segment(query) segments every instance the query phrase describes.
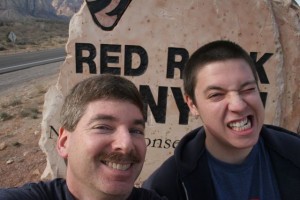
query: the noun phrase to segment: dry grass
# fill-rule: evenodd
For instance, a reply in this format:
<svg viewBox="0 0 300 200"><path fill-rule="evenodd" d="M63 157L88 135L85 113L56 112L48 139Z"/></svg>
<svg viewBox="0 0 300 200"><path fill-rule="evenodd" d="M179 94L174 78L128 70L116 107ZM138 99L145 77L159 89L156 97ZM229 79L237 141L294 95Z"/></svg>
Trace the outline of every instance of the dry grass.
<svg viewBox="0 0 300 200"><path fill-rule="evenodd" d="M21 22L5 21L0 21L0 55L11 54L11 53L20 52L53 48L62 47L66 44L68 36L68 21L54 21L42 20L38 20L34 20ZM11 32L15 33L16 37L15 43L11 42L8 38L8 34Z"/></svg>
<svg viewBox="0 0 300 200"><path fill-rule="evenodd" d="M33 80L22 85L10 89L1 93L0 104L0 124L0 143L7 145L3 150L0 150L0 177L6 177L1 179L0 180L0 187L11 187L20 186L26 183L26 182L39 181L42 173L46 165L46 157L39 147L38 143L41 132L40 122L41 124L44 98L44 95L48 88L55 83L57 79L57 75L54 76L42 78L38 80ZM17 93L19 97L14 96Z"/></svg>

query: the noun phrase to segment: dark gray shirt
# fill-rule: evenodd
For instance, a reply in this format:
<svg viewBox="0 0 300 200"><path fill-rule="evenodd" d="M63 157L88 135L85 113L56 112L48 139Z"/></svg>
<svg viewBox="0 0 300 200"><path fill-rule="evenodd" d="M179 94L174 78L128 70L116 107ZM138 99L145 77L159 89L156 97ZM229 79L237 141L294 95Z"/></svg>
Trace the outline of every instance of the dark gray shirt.
<svg viewBox="0 0 300 200"><path fill-rule="evenodd" d="M3 200L76 200L72 195L68 189L65 179L54 179L53 181L45 182L31 183L23 185L25 186L14 188L8 188L4 189L4 188L0 189L0 199ZM132 192L128 200L139 200L137 199L146 200L161 200L161 198L155 193L151 191L145 189L139 188L133 188Z"/></svg>

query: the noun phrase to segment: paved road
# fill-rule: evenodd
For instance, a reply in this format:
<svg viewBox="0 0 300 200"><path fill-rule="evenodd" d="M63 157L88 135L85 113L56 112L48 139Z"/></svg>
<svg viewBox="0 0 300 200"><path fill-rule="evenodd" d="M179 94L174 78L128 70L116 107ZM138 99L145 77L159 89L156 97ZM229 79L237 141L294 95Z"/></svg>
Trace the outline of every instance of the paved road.
<svg viewBox="0 0 300 200"><path fill-rule="evenodd" d="M8 73L0 74L0 99L1 97L1 93L7 90L12 88L17 87L33 80L37 80L41 78L53 76L51 75L58 75L60 67L63 63L63 61L59 62L36 66Z"/></svg>
<svg viewBox="0 0 300 200"><path fill-rule="evenodd" d="M65 58L66 54L64 48L57 48L59 49L54 49L36 52L20 53L19 53L12 55L6 55L0 56L0 74L2 74L27 68L43 65L51 63L63 61Z"/></svg>

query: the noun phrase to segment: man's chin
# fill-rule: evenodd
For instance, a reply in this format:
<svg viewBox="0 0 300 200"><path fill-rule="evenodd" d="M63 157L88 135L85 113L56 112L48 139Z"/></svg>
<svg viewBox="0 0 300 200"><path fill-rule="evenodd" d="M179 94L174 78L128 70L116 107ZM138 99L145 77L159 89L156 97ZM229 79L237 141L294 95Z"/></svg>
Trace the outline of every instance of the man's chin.
<svg viewBox="0 0 300 200"><path fill-rule="evenodd" d="M107 195L114 196L121 196L119 197L129 196L133 188L132 183L114 183L116 184L112 184L108 187L104 189L106 190L104 191Z"/></svg>

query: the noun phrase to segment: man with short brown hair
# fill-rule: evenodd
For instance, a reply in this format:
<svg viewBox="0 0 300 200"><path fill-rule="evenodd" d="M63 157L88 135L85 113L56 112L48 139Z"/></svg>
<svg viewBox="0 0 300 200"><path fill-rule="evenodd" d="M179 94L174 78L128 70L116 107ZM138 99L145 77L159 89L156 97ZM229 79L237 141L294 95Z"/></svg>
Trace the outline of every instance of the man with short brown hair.
<svg viewBox="0 0 300 200"><path fill-rule="evenodd" d="M110 75L99 75L87 79L80 82L74 86L70 93L66 98L61 111L61 127L59 131L59 137L57 141L57 150L60 156L66 160L67 164L67 170L66 179L57 179L47 182L31 183L19 188L0 189L0 200L6 200L87 200L130 200L141 199L157 200L161 199L158 195L153 192L140 188L135 188L134 183L141 171L144 163L146 151L146 145L144 136L145 126L145 114L142 99L135 85L131 82L123 77Z"/></svg>

